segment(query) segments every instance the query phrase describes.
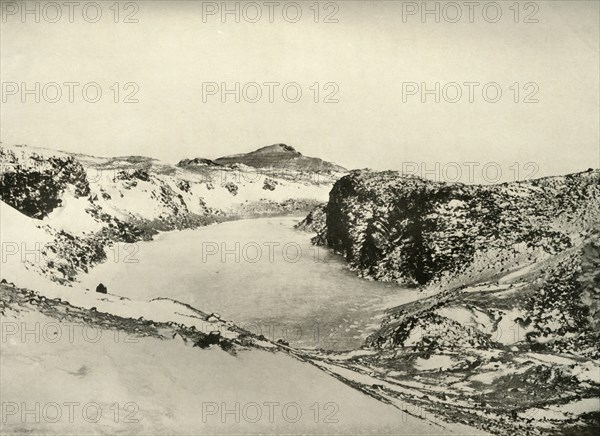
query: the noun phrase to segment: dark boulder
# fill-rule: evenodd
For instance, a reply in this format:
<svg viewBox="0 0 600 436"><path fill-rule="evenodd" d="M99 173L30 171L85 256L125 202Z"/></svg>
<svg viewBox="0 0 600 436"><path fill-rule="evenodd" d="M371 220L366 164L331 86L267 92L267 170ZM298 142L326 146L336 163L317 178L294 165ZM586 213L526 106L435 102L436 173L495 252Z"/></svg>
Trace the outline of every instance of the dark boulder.
<svg viewBox="0 0 600 436"><path fill-rule="evenodd" d="M203 334L201 337L194 342L194 347L207 348L211 345L220 344L221 340L221 336L219 331L212 331L207 335Z"/></svg>

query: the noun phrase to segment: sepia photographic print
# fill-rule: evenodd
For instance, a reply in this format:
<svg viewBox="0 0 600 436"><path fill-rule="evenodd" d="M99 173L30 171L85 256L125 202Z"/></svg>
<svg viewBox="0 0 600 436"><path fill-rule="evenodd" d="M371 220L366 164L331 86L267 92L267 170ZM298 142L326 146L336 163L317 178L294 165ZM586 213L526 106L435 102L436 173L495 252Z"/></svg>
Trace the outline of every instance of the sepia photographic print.
<svg viewBox="0 0 600 436"><path fill-rule="evenodd" d="M0 1L0 435L507 435L598 435L600 425L600 1L493 1L309 0L205 1L197 0Z"/></svg>

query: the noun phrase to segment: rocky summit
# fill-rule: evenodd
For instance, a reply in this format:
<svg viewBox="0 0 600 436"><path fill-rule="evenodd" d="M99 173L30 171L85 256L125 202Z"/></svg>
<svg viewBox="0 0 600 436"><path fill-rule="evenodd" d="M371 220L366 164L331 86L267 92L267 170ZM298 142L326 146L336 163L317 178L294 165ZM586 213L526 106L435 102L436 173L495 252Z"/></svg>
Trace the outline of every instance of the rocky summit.
<svg viewBox="0 0 600 436"><path fill-rule="evenodd" d="M346 169L334 163L328 162L318 158L305 156L290 146L285 144L276 144L264 147L248 153L232 155L215 159L215 162L221 164L243 164L254 168L284 170L308 172L337 173L346 173Z"/></svg>

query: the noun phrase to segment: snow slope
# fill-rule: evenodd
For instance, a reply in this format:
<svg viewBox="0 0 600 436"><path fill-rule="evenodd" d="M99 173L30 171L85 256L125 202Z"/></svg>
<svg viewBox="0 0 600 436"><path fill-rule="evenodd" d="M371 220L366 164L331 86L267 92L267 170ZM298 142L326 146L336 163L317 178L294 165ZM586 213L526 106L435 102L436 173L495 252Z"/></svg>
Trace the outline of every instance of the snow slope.
<svg viewBox="0 0 600 436"><path fill-rule="evenodd" d="M3 417L0 430L4 434L32 433L69 435L93 434L349 434L462 434L483 434L467 427L420 419L352 389L310 364L274 350L274 345L249 338L248 346L235 345L235 353L214 345L204 349L191 346L190 342L178 334L171 336L169 324L148 323L148 318L157 315L164 319L176 307L175 321L198 322L199 313L170 302L161 302L152 313L140 303L92 294L85 296L89 305L96 299L93 311L82 309L1 284L0 307L2 311L1 374ZM102 311L122 305L145 315L145 321L110 317ZM156 326L162 337L149 333Z"/></svg>

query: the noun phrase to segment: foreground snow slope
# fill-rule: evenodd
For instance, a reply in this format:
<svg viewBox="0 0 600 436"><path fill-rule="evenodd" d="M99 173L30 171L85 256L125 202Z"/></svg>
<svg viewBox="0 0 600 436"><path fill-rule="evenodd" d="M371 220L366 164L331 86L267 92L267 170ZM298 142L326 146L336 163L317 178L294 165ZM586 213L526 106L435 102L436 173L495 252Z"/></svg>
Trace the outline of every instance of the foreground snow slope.
<svg viewBox="0 0 600 436"><path fill-rule="evenodd" d="M245 339L245 347L239 339L226 348L213 345L203 348L192 345L188 331L177 324L113 317L99 310L86 310L1 284L2 340L1 346L2 434L38 433L47 434L243 434L251 433L288 434L425 434L430 433L483 434L466 427L417 418L355 390L307 363L273 350L274 345L249 337Z"/></svg>

